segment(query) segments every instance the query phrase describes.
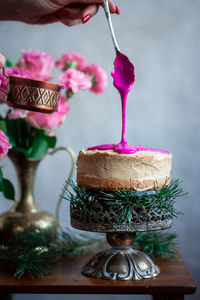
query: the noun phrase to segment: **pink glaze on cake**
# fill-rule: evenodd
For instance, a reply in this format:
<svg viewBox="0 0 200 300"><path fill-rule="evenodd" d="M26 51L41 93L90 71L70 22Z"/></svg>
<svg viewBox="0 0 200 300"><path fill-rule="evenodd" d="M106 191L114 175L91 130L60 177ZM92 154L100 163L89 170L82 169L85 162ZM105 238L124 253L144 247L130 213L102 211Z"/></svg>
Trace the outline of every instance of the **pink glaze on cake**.
<svg viewBox="0 0 200 300"><path fill-rule="evenodd" d="M105 144L92 147L88 148L88 150L108 150L113 149L115 152L123 154L133 154L139 151L151 151L164 153L169 155L169 152L167 151L149 148L143 148L142 145L131 145L126 141L125 136L126 113L126 107L127 97L135 81L135 77L134 66L130 61L127 56L119 52L118 52L117 56L114 62L114 71L112 72L113 80L114 78L113 84L118 91L121 97L122 115L122 131L121 142L117 144Z"/></svg>

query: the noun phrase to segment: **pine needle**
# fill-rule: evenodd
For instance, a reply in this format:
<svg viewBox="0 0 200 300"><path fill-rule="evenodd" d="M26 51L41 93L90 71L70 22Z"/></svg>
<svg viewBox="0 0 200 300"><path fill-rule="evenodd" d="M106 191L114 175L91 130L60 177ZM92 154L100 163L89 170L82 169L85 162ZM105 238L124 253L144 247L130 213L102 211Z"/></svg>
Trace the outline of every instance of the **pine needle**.
<svg viewBox="0 0 200 300"><path fill-rule="evenodd" d="M136 234L136 239L134 245L140 250L148 255L153 258L169 258L173 257L175 253L176 245L175 240L177 239L177 235L173 233L150 232L149 232L140 232Z"/></svg>
<svg viewBox="0 0 200 300"><path fill-rule="evenodd" d="M126 190L123 186L121 190L117 189L111 192L94 190L93 192L85 189L84 187L80 187L71 180L67 182L72 191L68 189L66 191L66 196L62 197L66 200L70 201L71 204L82 209L84 214L89 218L91 214L96 212L90 210L92 202L96 200L101 201L101 203L104 203L106 213L105 213L104 217L109 217L109 207L112 206L112 210L119 215L118 217L117 224L127 224L131 225L132 219L137 215L139 210L146 211L149 215L153 209L157 210L159 207L159 209L163 215L170 214L170 217L173 218L178 217L178 215L182 213L174 207L177 198L185 195L182 189L181 182L178 178L177 180L172 180L169 185L166 184L159 190L154 189L153 191L138 192L132 188L130 190ZM156 183L155 186L156 189Z"/></svg>
<svg viewBox="0 0 200 300"><path fill-rule="evenodd" d="M84 255L88 253L93 253L105 246L105 241L101 238L99 239L83 234L76 235L72 232L68 230L64 231L61 231L55 236L47 232L35 230L36 229L28 228L23 232L18 233L15 238L11 240L8 248L0 249L0 259L5 262L10 264L14 271L13 277L19 279L25 275L27 275L32 278L36 277L40 278L43 276L51 274L53 269L56 268L58 260L62 257L71 257L79 255ZM176 235L166 233L154 232L152 233L137 233L134 246L138 248L149 256L153 257L168 258L173 257L174 253Z"/></svg>
<svg viewBox="0 0 200 300"><path fill-rule="evenodd" d="M102 245L102 241L85 234L80 234L77 236L72 232L68 230L64 231L61 231L55 235L48 232L36 230L30 227L26 229L22 232L18 232L14 238L10 240L8 248L0 249L0 259L10 264L15 271L13 276L18 279L27 274L32 278L36 277L41 278L42 276L51 274L52 269L56 268L57 261L63 256L68 256L66 257L88 254L86 253L94 252Z"/></svg>

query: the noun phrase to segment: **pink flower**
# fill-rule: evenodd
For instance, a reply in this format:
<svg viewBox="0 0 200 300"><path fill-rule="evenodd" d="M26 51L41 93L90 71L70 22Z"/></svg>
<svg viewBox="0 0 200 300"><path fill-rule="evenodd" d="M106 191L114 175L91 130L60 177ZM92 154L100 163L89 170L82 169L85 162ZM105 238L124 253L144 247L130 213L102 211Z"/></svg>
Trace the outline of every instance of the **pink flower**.
<svg viewBox="0 0 200 300"><path fill-rule="evenodd" d="M22 68L18 67L8 67L10 68L6 68L5 73L10 76L22 77L23 78L33 79L31 74L29 70L26 70Z"/></svg>
<svg viewBox="0 0 200 300"><path fill-rule="evenodd" d="M5 65L6 59L5 61L5 57L1 52L0 55L0 69Z"/></svg>
<svg viewBox="0 0 200 300"><path fill-rule="evenodd" d="M42 52L37 52L33 50L27 51L23 50L22 53L23 55L16 65L19 67L25 69L29 71L33 79L38 80L47 81L51 80L50 74L52 70L54 62L54 60L53 56Z"/></svg>
<svg viewBox="0 0 200 300"><path fill-rule="evenodd" d="M9 67L11 68L6 68L5 73L10 76L14 76L19 77L32 79L32 77L29 71L18 67ZM0 87L5 90L7 89L7 79L1 72L0 74ZM0 104L5 103L5 95L4 93L0 91Z"/></svg>
<svg viewBox="0 0 200 300"><path fill-rule="evenodd" d="M90 90L95 93L102 93L104 92L107 85L107 75L103 69L99 66L95 64L93 64L91 65L86 67L85 71L88 75L92 76L92 86Z"/></svg>
<svg viewBox="0 0 200 300"><path fill-rule="evenodd" d="M70 89L75 93L77 93L79 89L87 89L91 88L92 84L90 80L90 77L83 72L80 71L76 69L69 69L64 73L59 76L60 81L65 88Z"/></svg>
<svg viewBox="0 0 200 300"><path fill-rule="evenodd" d="M4 133L1 129L0 132L0 160L1 160L7 155L8 151L8 149L12 148L12 146L13 145L9 144L9 139Z"/></svg>
<svg viewBox="0 0 200 300"><path fill-rule="evenodd" d="M1 72L0 75L0 87L4 90L6 91L7 87L7 79ZM0 104L6 103L5 102L5 95L1 90L0 92Z"/></svg>
<svg viewBox="0 0 200 300"><path fill-rule="evenodd" d="M48 114L36 112L30 111L32 112L29 112L26 119L29 124L38 129L43 129L49 132L54 128L61 125L64 121L66 116L66 114L70 109L69 105L68 107L68 102L66 98L62 96L60 96L60 98L58 108L56 112L52 114Z"/></svg>
<svg viewBox="0 0 200 300"><path fill-rule="evenodd" d="M28 113L28 112L27 110L17 109L13 109L8 115L8 119L13 119L26 118Z"/></svg>
<svg viewBox="0 0 200 300"><path fill-rule="evenodd" d="M60 70L65 71L69 68L73 68L73 67L80 70L84 69L86 65L86 59L81 55L75 52L71 52L67 53L64 53L59 60L57 60L55 64L57 68L62 69Z"/></svg>

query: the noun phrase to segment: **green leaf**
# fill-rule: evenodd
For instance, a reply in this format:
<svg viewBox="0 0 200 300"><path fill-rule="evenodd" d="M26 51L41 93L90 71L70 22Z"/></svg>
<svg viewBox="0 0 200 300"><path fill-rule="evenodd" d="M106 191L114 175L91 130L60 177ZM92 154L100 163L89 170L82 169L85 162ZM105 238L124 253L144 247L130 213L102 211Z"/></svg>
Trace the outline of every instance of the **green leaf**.
<svg viewBox="0 0 200 300"><path fill-rule="evenodd" d="M15 198L15 191L13 186L11 182L7 179L3 178L0 188L5 198L10 199L8 200L13 200L14 202Z"/></svg>
<svg viewBox="0 0 200 300"><path fill-rule="evenodd" d="M9 67L14 67L14 64L11 60L7 59L6 62L6 66Z"/></svg>
<svg viewBox="0 0 200 300"><path fill-rule="evenodd" d="M67 99L70 99L75 93L70 89L68 89L67 92Z"/></svg>
<svg viewBox="0 0 200 300"><path fill-rule="evenodd" d="M48 144L47 140L43 137L36 137L33 142L32 150L30 156L29 156L30 158L39 159L41 158L47 153L49 144Z"/></svg>
<svg viewBox="0 0 200 300"><path fill-rule="evenodd" d="M31 149L30 150L26 150L22 148L14 146L13 147L12 149L15 151L22 153L27 157L30 157Z"/></svg>
<svg viewBox="0 0 200 300"><path fill-rule="evenodd" d="M17 124L16 120L12 119L8 120L10 119L6 119L7 131L9 139L9 141L12 145L16 145L17 143L17 139L18 133L17 128Z"/></svg>
<svg viewBox="0 0 200 300"><path fill-rule="evenodd" d="M48 147L53 149L54 147L55 149L56 141L57 141L56 136L52 136L52 137L46 135L45 138L48 143Z"/></svg>
<svg viewBox="0 0 200 300"><path fill-rule="evenodd" d="M7 136L7 131L6 122L2 120L0 122L0 130L2 130Z"/></svg>
<svg viewBox="0 0 200 300"><path fill-rule="evenodd" d="M71 61L71 62L67 64L67 69L72 68L76 69L77 67L77 63L75 61Z"/></svg>

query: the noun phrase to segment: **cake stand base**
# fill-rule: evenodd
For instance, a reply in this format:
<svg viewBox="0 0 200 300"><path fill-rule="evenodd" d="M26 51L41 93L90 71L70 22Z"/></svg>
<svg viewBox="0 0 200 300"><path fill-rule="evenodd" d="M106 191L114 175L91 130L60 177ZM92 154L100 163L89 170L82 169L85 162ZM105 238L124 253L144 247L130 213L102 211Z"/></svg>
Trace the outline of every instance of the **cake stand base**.
<svg viewBox="0 0 200 300"><path fill-rule="evenodd" d="M107 233L107 241L113 248L108 250L102 251L97 254L82 268L82 273L87 276L104 279L117 280L132 280L130 279L139 280L145 278L151 278L157 276L160 272L159 267L145 254L131 247L135 239L135 233L130 233L126 232L124 233Z"/></svg>

